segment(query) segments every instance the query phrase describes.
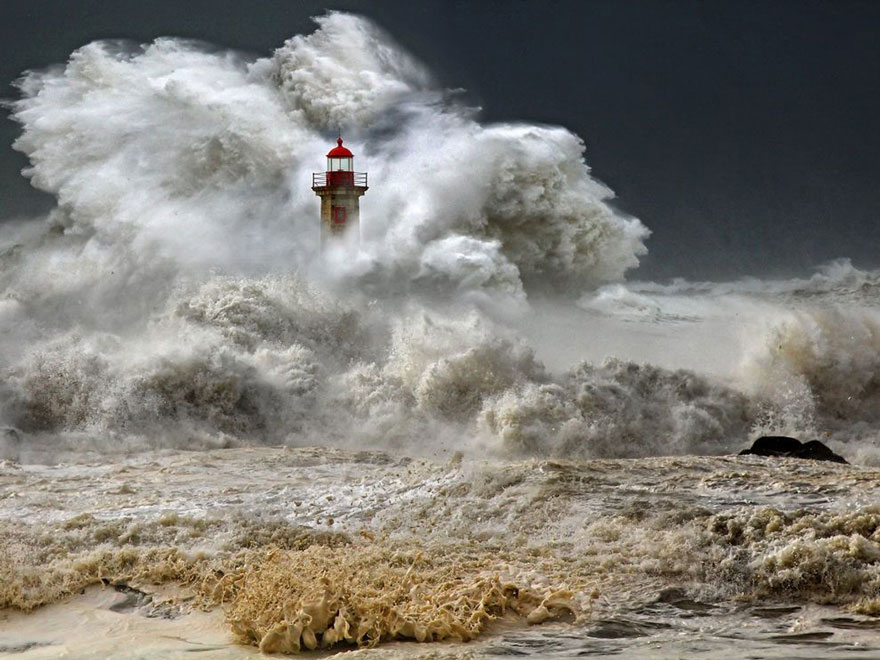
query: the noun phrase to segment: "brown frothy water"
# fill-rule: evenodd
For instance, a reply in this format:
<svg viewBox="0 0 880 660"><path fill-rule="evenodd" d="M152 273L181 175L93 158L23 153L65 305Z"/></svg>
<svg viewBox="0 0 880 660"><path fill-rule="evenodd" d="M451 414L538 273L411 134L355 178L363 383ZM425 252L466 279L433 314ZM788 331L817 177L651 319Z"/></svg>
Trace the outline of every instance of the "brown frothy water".
<svg viewBox="0 0 880 660"><path fill-rule="evenodd" d="M550 626L549 638L637 640L698 614L730 626L743 607L764 608L795 603L794 613L811 603L838 608L827 620L875 612L880 576L880 513L875 506L880 475L868 468L746 457L702 457L623 460L448 464L394 458L386 454L325 449L254 448L200 452L164 452L115 458L113 463L38 465L0 464L0 605L7 614L64 602L74 608L83 588L104 583L140 603L129 616L187 616L204 609L222 613L235 640L267 650L290 652L340 645L368 647L395 640L468 641L488 631L524 630L527 623L562 622L569 632ZM159 585L175 588L166 596L154 595ZM11 631L0 620L0 640ZM812 631L812 623L787 626Z"/></svg>

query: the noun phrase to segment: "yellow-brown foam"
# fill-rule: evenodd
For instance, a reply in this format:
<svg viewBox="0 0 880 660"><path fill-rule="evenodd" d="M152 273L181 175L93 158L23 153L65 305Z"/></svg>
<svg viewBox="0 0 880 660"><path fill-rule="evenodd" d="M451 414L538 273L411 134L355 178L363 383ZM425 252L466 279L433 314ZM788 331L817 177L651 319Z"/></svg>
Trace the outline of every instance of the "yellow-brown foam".
<svg viewBox="0 0 880 660"><path fill-rule="evenodd" d="M162 544L133 545L133 531L118 522L101 522L87 514L47 528L37 535L27 524L4 523L0 544L0 608L28 610L61 600L101 581L139 585L178 584L192 590L197 597L193 602L205 608L223 606L233 630L242 642L259 646L262 651L290 653L341 644L367 646L394 639L425 641L474 639L494 619L507 615L535 623L561 618L576 618L580 611L573 591L563 586L532 586L522 572L513 577L501 575L497 553L481 547L467 549L433 546L418 551L404 543L367 538L353 544L344 536L292 526L256 540L252 547L206 554L172 546L182 530L199 530L206 521L178 517L158 520L138 531Z"/></svg>
<svg viewBox="0 0 880 660"><path fill-rule="evenodd" d="M264 653L291 652L343 644L372 646L386 640L403 639L430 641L453 639L467 641L477 636L489 622L508 613L534 623L578 614L572 591L565 589L539 589L503 580L492 568L493 554L481 553L398 550L378 543L356 548L329 548L316 545L297 551L266 550L246 557L246 562L215 580L209 594L211 601L226 603L229 620L242 641L257 644Z"/></svg>

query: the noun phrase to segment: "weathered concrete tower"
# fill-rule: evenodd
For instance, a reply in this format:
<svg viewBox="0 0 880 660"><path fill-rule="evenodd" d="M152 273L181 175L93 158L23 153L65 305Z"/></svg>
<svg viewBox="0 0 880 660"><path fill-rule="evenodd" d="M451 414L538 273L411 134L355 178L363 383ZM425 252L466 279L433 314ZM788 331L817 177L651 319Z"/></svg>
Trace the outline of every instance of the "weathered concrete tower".
<svg viewBox="0 0 880 660"><path fill-rule="evenodd" d="M367 173L353 172L353 153L342 145L343 141L341 137L337 141L337 146L327 154L327 171L313 174L313 190L321 199L321 246L325 246L336 240L344 239L355 244L359 241L359 198L368 190L367 181Z"/></svg>

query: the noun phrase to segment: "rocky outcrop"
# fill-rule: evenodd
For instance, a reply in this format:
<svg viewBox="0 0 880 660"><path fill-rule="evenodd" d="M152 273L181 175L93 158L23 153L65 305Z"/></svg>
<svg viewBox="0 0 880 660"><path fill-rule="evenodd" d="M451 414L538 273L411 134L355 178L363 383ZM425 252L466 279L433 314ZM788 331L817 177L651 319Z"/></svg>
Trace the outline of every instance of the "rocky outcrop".
<svg viewBox="0 0 880 660"><path fill-rule="evenodd" d="M794 438L783 436L763 436L754 441L751 447L740 452L740 455L753 455L775 457L788 457L844 463L849 463L843 457L837 454L820 441L814 440L804 443Z"/></svg>

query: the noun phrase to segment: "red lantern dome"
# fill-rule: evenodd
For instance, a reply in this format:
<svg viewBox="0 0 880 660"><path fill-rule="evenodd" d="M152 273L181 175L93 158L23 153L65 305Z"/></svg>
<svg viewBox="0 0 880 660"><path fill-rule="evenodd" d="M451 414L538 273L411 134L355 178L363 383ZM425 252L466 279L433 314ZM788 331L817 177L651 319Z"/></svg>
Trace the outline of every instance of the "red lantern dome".
<svg viewBox="0 0 880 660"><path fill-rule="evenodd" d="M343 140L340 136L337 140L337 147L333 148L327 155L328 158L337 157L353 157L352 152L348 149L342 146Z"/></svg>

